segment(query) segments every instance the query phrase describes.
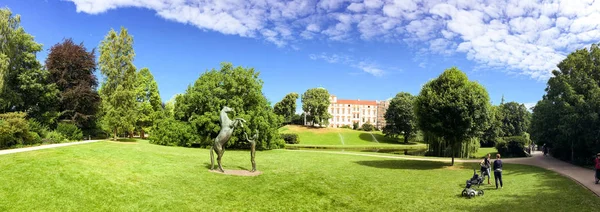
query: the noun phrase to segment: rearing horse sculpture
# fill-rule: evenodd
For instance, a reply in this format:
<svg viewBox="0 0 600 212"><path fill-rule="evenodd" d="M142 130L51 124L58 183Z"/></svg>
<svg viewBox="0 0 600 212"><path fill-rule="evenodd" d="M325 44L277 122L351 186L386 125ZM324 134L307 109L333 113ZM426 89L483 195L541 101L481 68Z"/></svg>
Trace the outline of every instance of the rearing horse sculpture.
<svg viewBox="0 0 600 212"><path fill-rule="evenodd" d="M224 151L224 147L223 149L224 144L228 141L233 133L235 127L239 126L243 127L243 123L247 121L241 118L237 118L233 121L228 118L227 112L233 112L233 109L225 106L220 112L220 116L221 128L220 132L214 140L214 142L211 152L210 150L211 164L211 170L214 170L214 159L213 150L217 155L217 159L219 171L224 172L221 161Z"/></svg>

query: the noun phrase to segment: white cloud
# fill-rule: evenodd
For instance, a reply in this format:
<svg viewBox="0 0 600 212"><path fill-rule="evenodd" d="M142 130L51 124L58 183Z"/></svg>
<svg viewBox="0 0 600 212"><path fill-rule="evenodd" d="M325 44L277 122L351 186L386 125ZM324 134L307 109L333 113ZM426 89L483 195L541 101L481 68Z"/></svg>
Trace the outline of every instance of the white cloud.
<svg viewBox="0 0 600 212"><path fill-rule="evenodd" d="M346 55L332 54L322 53L317 55L315 54L309 54L309 58L313 60L321 60L325 61L329 63L338 64L342 64L347 65L351 67L359 69L366 73L370 74L374 76L379 77L383 76L386 72L375 62L368 60L356 60L350 56ZM401 69L395 68L390 68L399 70Z"/></svg>
<svg viewBox="0 0 600 212"><path fill-rule="evenodd" d="M327 39L337 41L346 41L360 39L394 43L405 42L410 45L416 45L417 49L426 48L428 53L448 55L458 52L465 53L468 59L491 69L502 69L519 72L536 79L546 79L568 52L587 46L600 39L600 0L534 0L530 1L514 0L353 0L292 0L288 1L268 0L221 0L217 1L199 0L67 0L75 3L77 12L97 14L120 8L131 7L143 8L155 11L158 16L169 20L192 25L203 30L210 30L226 34L265 40L281 47L298 47L298 43L305 39ZM376 73L375 69L365 69L364 71Z"/></svg>

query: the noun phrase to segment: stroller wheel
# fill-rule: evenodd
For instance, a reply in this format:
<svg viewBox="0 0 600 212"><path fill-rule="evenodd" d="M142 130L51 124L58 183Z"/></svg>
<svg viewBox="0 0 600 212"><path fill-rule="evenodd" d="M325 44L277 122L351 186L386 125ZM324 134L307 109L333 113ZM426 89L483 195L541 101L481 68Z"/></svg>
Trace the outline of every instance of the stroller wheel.
<svg viewBox="0 0 600 212"><path fill-rule="evenodd" d="M473 191L469 192L469 196L468 194L469 198L475 197L475 193L476 192Z"/></svg>
<svg viewBox="0 0 600 212"><path fill-rule="evenodd" d="M468 195L466 189L462 191L462 196L467 196Z"/></svg>
<svg viewBox="0 0 600 212"><path fill-rule="evenodd" d="M483 196L484 195L484 191L482 190L481 189L478 193L479 196Z"/></svg>

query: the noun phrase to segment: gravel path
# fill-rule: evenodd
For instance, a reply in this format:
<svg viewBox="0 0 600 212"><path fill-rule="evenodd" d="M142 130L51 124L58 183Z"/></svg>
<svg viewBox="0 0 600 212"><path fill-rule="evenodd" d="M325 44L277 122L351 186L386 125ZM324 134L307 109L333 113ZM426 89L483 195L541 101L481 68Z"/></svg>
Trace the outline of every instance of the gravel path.
<svg viewBox="0 0 600 212"><path fill-rule="evenodd" d="M67 146L82 144L91 143L100 141L102 140L85 140L87 141L73 142L66 143L52 144L38 146L30 147L19 148L13 149L0 150L0 155L4 155L9 154L23 152L38 150L43 149L53 148Z"/></svg>

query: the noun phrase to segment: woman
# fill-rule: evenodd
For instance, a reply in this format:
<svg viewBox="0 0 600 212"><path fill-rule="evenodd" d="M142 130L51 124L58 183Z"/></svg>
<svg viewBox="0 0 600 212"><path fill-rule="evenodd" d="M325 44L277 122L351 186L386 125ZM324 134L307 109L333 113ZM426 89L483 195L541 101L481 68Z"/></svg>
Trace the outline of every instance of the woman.
<svg viewBox="0 0 600 212"><path fill-rule="evenodd" d="M480 163L481 168L481 172L482 178L485 178L486 175L488 178L488 184L490 184L490 175L491 175L490 171L491 165L490 159L490 155L489 152L485 158L484 156L484 158Z"/></svg>
<svg viewBox="0 0 600 212"><path fill-rule="evenodd" d="M493 164L494 174L496 186L496 189L498 189L498 180L500 183L500 188L504 187L503 186L502 177L502 168L503 164L502 163L500 154L496 154L496 159Z"/></svg>

